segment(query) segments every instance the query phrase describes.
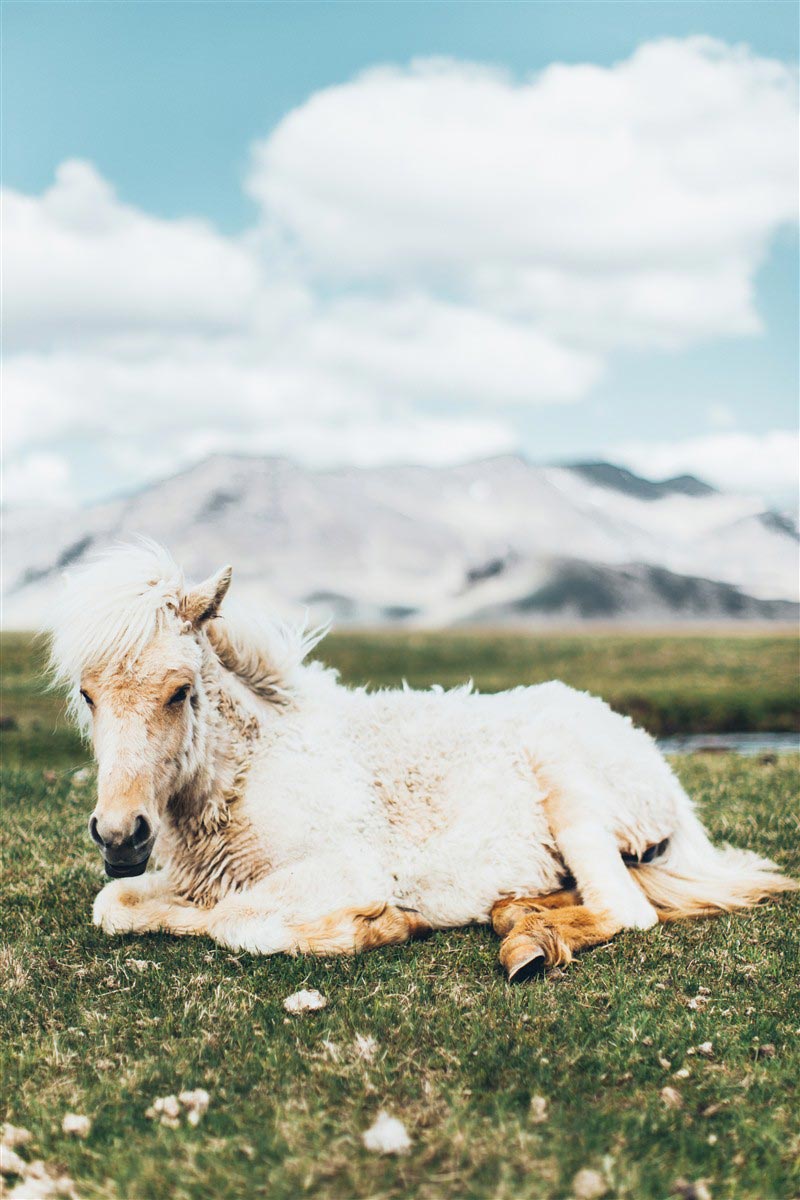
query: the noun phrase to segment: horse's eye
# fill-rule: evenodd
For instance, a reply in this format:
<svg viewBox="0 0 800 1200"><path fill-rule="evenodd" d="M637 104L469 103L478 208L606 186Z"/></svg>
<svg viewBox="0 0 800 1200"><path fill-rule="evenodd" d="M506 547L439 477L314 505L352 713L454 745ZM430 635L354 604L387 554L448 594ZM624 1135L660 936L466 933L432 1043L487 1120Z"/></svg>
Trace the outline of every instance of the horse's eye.
<svg viewBox="0 0 800 1200"><path fill-rule="evenodd" d="M177 706L184 702L189 694L190 687L188 684L182 686L176 690L167 703L167 706Z"/></svg>
<svg viewBox="0 0 800 1200"><path fill-rule="evenodd" d="M83 699L90 708L94 708L94 702L92 698L85 690L81 689L80 694Z"/></svg>

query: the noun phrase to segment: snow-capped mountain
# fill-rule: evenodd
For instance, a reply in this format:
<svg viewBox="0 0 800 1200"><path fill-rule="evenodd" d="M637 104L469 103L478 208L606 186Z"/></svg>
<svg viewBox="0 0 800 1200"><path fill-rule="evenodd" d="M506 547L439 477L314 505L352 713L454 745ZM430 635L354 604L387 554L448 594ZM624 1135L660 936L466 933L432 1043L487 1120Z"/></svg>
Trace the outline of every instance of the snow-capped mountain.
<svg viewBox="0 0 800 1200"><path fill-rule="evenodd" d="M635 620L793 618L798 610L798 536L795 524L750 496L723 494L689 475L654 483L606 462L544 468L510 455L443 469L416 466L314 471L284 459L217 456L130 496L70 512L19 510L5 513L4 624L24 628L42 621L62 571L111 542L142 533L166 544L191 578L199 578L226 562L233 563L238 592L283 615L307 606L314 616L332 615L338 623L403 621L433 626L463 622L587 618Z"/></svg>

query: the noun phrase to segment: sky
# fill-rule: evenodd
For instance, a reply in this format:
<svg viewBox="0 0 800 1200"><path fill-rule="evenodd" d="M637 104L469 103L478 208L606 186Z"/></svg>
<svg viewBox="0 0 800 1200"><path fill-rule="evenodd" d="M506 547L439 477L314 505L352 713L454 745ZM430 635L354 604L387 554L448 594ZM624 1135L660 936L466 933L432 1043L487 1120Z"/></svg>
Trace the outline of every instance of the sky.
<svg viewBox="0 0 800 1200"><path fill-rule="evenodd" d="M440 464L515 450L538 462L610 458L656 478L689 470L724 488L760 492L776 505L796 505L798 352L797 249L797 7L793 2L651 3L437 3L49 2L4 0L3 19L4 492L8 504L72 504L131 490L215 452L282 453L316 466L409 461Z"/></svg>

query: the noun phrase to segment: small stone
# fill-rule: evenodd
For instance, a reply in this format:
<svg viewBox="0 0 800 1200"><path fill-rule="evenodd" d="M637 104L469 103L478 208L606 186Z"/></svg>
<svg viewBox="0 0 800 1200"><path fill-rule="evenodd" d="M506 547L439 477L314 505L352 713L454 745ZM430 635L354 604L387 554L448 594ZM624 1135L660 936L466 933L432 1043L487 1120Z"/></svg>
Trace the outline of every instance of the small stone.
<svg viewBox="0 0 800 1200"><path fill-rule="evenodd" d="M687 1067L682 1067L674 1072L674 1079L686 1079L690 1077L690 1071Z"/></svg>
<svg viewBox="0 0 800 1200"><path fill-rule="evenodd" d="M609 1189L606 1181L600 1173L591 1169L585 1168L578 1171L572 1180L572 1193L576 1200L597 1200L606 1195Z"/></svg>
<svg viewBox="0 0 800 1200"><path fill-rule="evenodd" d="M157 1098L145 1112L145 1116L151 1119L158 1119L159 1123L169 1128L179 1128L180 1107L176 1095L169 1096Z"/></svg>
<svg viewBox="0 0 800 1200"><path fill-rule="evenodd" d="M283 1007L288 1012L294 1014L323 1009L327 1004L327 1000L320 992L314 989L309 990L303 989L286 998L283 1003Z"/></svg>
<svg viewBox="0 0 800 1200"><path fill-rule="evenodd" d="M756 1057L759 1059L770 1059L776 1057L776 1048L774 1044L768 1043L759 1046L756 1051Z"/></svg>
<svg viewBox="0 0 800 1200"><path fill-rule="evenodd" d="M714 1054L713 1043L709 1041L702 1043L696 1048L696 1053L707 1058L712 1058Z"/></svg>
<svg viewBox="0 0 800 1200"><path fill-rule="evenodd" d="M71 1113L66 1113L62 1122L62 1131L66 1134L75 1136L81 1139L87 1139L91 1130L91 1121L89 1117L82 1115Z"/></svg>
<svg viewBox="0 0 800 1200"><path fill-rule="evenodd" d="M188 1123L194 1127L197 1126L209 1107L210 1099L209 1093L200 1087L196 1089L184 1091L179 1094L178 1100L185 1110Z"/></svg>
<svg viewBox="0 0 800 1200"><path fill-rule="evenodd" d="M5 1146L14 1149L32 1142L32 1133L24 1128L16 1127L9 1123L4 1123L0 1132L0 1143Z"/></svg>
<svg viewBox="0 0 800 1200"><path fill-rule="evenodd" d="M381 1110L372 1126L362 1134L362 1140L365 1147L369 1151L385 1155L407 1153L411 1147L411 1141L405 1127L402 1122Z"/></svg>
<svg viewBox="0 0 800 1200"><path fill-rule="evenodd" d="M665 1070L669 1070L671 1066L671 1061L663 1056L659 1056L658 1061L660 1066Z"/></svg>
<svg viewBox="0 0 800 1200"><path fill-rule="evenodd" d="M23 1176L27 1168L27 1163L18 1155L14 1149L4 1143L0 1145L0 1173L4 1176Z"/></svg>
<svg viewBox="0 0 800 1200"><path fill-rule="evenodd" d="M47 1200L51 1197L61 1197L70 1200L78 1200L74 1183L68 1175L54 1176L41 1160L26 1165L24 1177L7 1196L6 1200Z"/></svg>
<svg viewBox="0 0 800 1200"><path fill-rule="evenodd" d="M538 1095L531 1096L529 1113L530 1119L533 1124L540 1124L545 1122L548 1118L548 1103L545 1097Z"/></svg>
<svg viewBox="0 0 800 1200"><path fill-rule="evenodd" d="M660 1096L662 1101L668 1108L677 1109L682 1108L683 1100L681 1095L674 1087L666 1086L660 1090Z"/></svg>

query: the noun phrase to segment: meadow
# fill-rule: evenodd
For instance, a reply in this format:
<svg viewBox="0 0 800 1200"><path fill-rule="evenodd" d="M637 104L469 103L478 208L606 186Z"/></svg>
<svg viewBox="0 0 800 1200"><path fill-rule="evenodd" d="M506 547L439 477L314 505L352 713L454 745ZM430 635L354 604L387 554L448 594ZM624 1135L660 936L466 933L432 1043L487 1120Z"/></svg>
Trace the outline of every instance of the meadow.
<svg viewBox="0 0 800 1200"><path fill-rule="evenodd" d="M209 942L161 936L108 939L89 924L91 900L103 881L99 860L84 831L93 795L86 751L62 722L59 698L42 690L38 652L26 636L3 638L2 944L0 952L2 1118L31 1131L34 1141L20 1152L70 1176L85 1200L243 1200L251 1198L554 1200L573 1195L576 1171L590 1169L609 1197L660 1200L672 1194L730 1200L780 1200L800 1194L800 1132L798 1128L800 893L747 913L626 934L529 984L509 986L496 962L497 941L488 929L457 930L352 960L237 956ZM556 676L602 693L657 732L797 728L796 644L787 637L455 634L347 634L326 641L324 654L353 682L451 684L470 676L485 690ZM800 876L799 757L703 755L675 761L714 837L757 848ZM210 1093L210 1108L198 1126L165 1127L145 1114L154 1099L198 1086ZM365 1150L360 1137L382 1109L403 1120L412 1142L408 1154L388 1159ZM328 1006L317 1012L288 1016L282 1000L304 986L321 990ZM88 1115L93 1125L85 1141L61 1132L67 1112Z"/></svg>

